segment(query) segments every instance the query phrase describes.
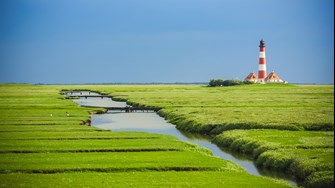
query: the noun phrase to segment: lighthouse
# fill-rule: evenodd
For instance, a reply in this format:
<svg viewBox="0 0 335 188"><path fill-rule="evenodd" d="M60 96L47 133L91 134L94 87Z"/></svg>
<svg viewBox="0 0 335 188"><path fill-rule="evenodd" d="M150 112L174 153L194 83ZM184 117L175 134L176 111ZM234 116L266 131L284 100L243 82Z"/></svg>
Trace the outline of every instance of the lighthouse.
<svg viewBox="0 0 335 188"><path fill-rule="evenodd" d="M258 83L262 84L269 83L288 83L287 81L283 81L273 70L267 77L266 74L266 66L265 47L265 43L263 39L262 39L259 46L260 48L259 62L258 69L258 77L255 72L250 73L244 80L250 82Z"/></svg>
<svg viewBox="0 0 335 188"><path fill-rule="evenodd" d="M265 48L265 43L263 39L260 42L260 46L259 44L260 50L259 60L258 77L258 82L261 83L265 83L266 73L266 65Z"/></svg>

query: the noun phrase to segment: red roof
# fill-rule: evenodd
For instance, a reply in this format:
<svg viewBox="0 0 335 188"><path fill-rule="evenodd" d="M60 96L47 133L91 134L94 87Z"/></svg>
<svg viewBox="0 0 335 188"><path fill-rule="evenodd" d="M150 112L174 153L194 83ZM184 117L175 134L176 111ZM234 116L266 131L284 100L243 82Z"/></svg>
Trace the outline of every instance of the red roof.
<svg viewBox="0 0 335 188"><path fill-rule="evenodd" d="M265 78L265 81L272 80L281 80L279 76L273 71Z"/></svg>
<svg viewBox="0 0 335 188"><path fill-rule="evenodd" d="M249 74L244 80L257 80L258 78L258 76L253 72Z"/></svg>

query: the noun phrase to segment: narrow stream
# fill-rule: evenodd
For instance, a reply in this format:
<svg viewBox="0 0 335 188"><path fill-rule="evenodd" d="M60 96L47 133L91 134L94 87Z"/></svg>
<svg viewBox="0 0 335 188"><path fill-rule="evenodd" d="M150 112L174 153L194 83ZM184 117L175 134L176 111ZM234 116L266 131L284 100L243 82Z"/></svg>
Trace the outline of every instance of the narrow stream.
<svg viewBox="0 0 335 188"><path fill-rule="evenodd" d="M109 111L105 114L93 115L91 117L91 125L100 128L116 131L129 131L146 132L171 135L174 136L183 141L192 143L204 148L206 148L212 151L213 155L217 156L223 159L231 161L241 166L246 169L248 173L258 176L265 176L283 180L293 186L297 186L297 184L294 180L283 173L279 173L261 169L258 169L252 160L247 157L241 156L243 155L234 154L219 147L215 144L211 142L211 139L201 135L182 132L175 128L175 125L169 123L164 119L155 113L153 112L146 112L126 113L118 111ZM80 98L74 100L77 104L82 106L103 107L125 107L128 105L124 102L115 102L110 98L104 97L80 97L81 95L86 95L98 96L98 93L84 91L67 93L68 96L79 96Z"/></svg>

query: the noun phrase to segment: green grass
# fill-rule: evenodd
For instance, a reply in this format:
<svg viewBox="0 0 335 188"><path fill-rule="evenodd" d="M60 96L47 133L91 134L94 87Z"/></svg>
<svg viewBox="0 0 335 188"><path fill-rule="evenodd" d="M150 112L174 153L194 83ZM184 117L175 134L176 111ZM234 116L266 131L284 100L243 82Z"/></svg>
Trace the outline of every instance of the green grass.
<svg viewBox="0 0 335 188"><path fill-rule="evenodd" d="M228 147L232 150L244 153L251 154L255 157L257 157L264 151L268 150L272 150L282 148L300 148L304 149L323 148L334 148L334 132L312 131L301 131L261 130L234 130L225 132L214 139L214 142L224 147Z"/></svg>
<svg viewBox="0 0 335 188"><path fill-rule="evenodd" d="M43 132L44 131L34 132L30 132L26 131L20 132L0 132L0 140L4 139L9 140L7 139L24 140L30 140L28 139L39 140L43 139L46 140L55 140L62 139L66 140L71 139L75 140L78 139L78 140L85 139L142 139L154 139L167 138L170 136L166 136L148 133L132 132L113 132L113 134L112 135L110 131L105 131L101 132L97 131L88 131L85 129L83 129L87 131L79 131L75 129L77 131L61 131L61 132L54 130L50 130Z"/></svg>
<svg viewBox="0 0 335 188"><path fill-rule="evenodd" d="M13 133L24 132L35 132L37 135L38 133L39 132L92 132L105 131L94 128L88 127L82 125L76 124L78 125L70 125L72 126L66 125L45 125L42 121L41 125L27 125L23 126L19 125L4 125L0 126L0 133L4 133L4 132L8 133L13 132ZM89 118L87 117L82 117L85 118Z"/></svg>
<svg viewBox="0 0 335 188"><path fill-rule="evenodd" d="M225 130L224 139L215 139L218 144L230 147L233 151L248 153L254 156L258 165L283 171L287 170L304 180L307 186L318 186L333 182L333 178L320 178L316 173L328 172L329 168L324 168L334 163L325 159L334 158L334 133L334 85L324 86L317 85L305 86L268 84L264 85L253 85L230 87L220 87L212 88L201 86L164 85L154 86L87 86L86 88L115 95L117 100L126 101L130 104L141 106L154 106L163 108L158 113L172 123L176 124L178 129L190 132L219 135ZM262 132L266 137L257 137L259 133L251 131L247 132L248 136L242 135L243 139L238 136L230 137L228 130L236 129L271 129L267 132ZM274 130L290 130L279 133ZM328 132L313 132L315 131L330 131ZM314 153L321 155L310 155Z"/></svg>
<svg viewBox="0 0 335 188"><path fill-rule="evenodd" d="M159 113L173 123L180 129L192 132L198 132L208 134L218 134L225 130L238 129L260 129L264 128L269 129L292 130L334 130L334 86L311 86L277 85L273 84L265 85L252 85L229 87L216 87L214 88L202 86L182 86L178 85L140 86L88 86L85 88L105 92L116 96L115 98L121 100L126 101L130 104L137 105L155 106L163 108Z"/></svg>
<svg viewBox="0 0 335 188"><path fill-rule="evenodd" d="M167 152L163 151L158 151L154 152L108 152L70 153L45 153L23 154L1 154L0 159L1 163L0 168L3 173L19 172L28 173L50 173L69 172L73 171L77 172L86 171L108 172L131 171L129 172L152 170L156 171L176 170L185 171L192 170L197 171L201 170L224 171L224 170L241 172L243 173L242 169L231 163L215 157L211 157L198 152L182 151L171 151Z"/></svg>
<svg viewBox="0 0 335 188"><path fill-rule="evenodd" d="M299 149L293 148L295 149L285 149L271 150L267 151L260 155L257 161L258 165L270 168L281 169L287 170L295 174L299 178L304 179L313 173L320 171L334 171L334 148L310 149Z"/></svg>
<svg viewBox="0 0 335 188"><path fill-rule="evenodd" d="M108 131L81 124L88 119L90 114L97 109L80 107L71 100L66 100L58 93L62 89L80 88L84 86L50 86L16 85L0 85L0 187L7 187L117 187L201 187L205 185L209 187L246 187L291 187L284 183L266 178L249 175L243 169L232 163L212 156L209 151L190 144L179 141L174 137L147 133L121 132Z"/></svg>
<svg viewBox="0 0 335 188"><path fill-rule="evenodd" d="M114 138L112 137L105 137L102 133L101 137L97 137L89 139L65 139L61 140L57 139L48 139L40 140L42 139L28 140L5 140L5 142L0 142L1 153L10 153L17 152L15 153L42 152L53 152L70 151L74 152L77 151L79 152L87 150L88 151L114 151L141 150L184 150L189 148L194 145L188 145L182 142L175 139L169 139L161 137L156 137L156 139L148 138L126 139L105 139L108 138Z"/></svg>
<svg viewBox="0 0 335 188"><path fill-rule="evenodd" d="M334 132L308 131L291 131L269 130L233 130L225 132L214 139L214 142L223 147L227 147L236 152L252 154L254 157L258 166L276 170L287 171L300 179L305 180L305 185L308 187L311 183L309 179L313 179L313 182L318 182L317 178L314 174L316 173L327 172L334 175ZM334 179L329 178L325 180L329 184L333 183ZM321 181L318 183L324 184L325 182Z"/></svg>
<svg viewBox="0 0 335 188"><path fill-rule="evenodd" d="M143 172L121 173L96 173L92 172L78 173L38 174L0 174L0 180L1 178L0 186L5 187L54 187L139 187L143 188L150 187L155 187L159 188L164 187L170 187L183 188L187 187L192 188L196 187L200 188L207 187L212 188L223 187L246 188L244 187L253 188L265 187L270 188L278 188L291 187L281 182L272 183L273 181L266 178L262 178L230 171L216 172L210 172Z"/></svg>
<svg viewBox="0 0 335 188"><path fill-rule="evenodd" d="M322 172L317 172L312 174L312 175L307 178L306 182L307 188L321 188L330 187L334 187L334 171L320 171Z"/></svg>
<svg viewBox="0 0 335 188"><path fill-rule="evenodd" d="M70 100L61 100L65 97L59 95L60 88L52 86L48 87L42 86L18 85L0 85L0 112L1 116L0 127L5 126L7 127L12 125L15 126L43 126L50 125L54 126L63 125L78 125L83 120L88 119L89 111L93 110L89 108L81 108ZM70 116L66 116L68 112ZM98 110L100 109L93 109Z"/></svg>

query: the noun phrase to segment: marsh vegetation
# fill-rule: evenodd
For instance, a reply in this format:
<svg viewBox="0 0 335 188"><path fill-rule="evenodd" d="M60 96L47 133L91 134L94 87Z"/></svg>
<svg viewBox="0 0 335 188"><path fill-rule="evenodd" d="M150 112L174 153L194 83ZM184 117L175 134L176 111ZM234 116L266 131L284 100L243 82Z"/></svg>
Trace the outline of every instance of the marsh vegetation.
<svg viewBox="0 0 335 188"><path fill-rule="evenodd" d="M209 187L216 187L222 184L232 187L290 187L285 183L247 174L243 169L232 163L212 156L208 151L193 145L179 141L172 137L148 133L120 132L107 131L85 125L80 125L83 120L88 120L90 114L103 109L79 107L74 103L58 93L63 89L88 89L106 93L121 101L127 101L129 105L160 107L159 114L185 131L216 135L215 142L234 151L248 154L254 158L259 166L272 169L286 171L303 180L306 187L327 187L333 183L334 145L334 93L333 86L259 85L254 84L232 87L217 87L169 85L163 86L54 86L0 85L0 131L1 137L0 152L0 178L3 186L44 187L47 181L52 186L90 185L99 186L117 184L121 187L132 186L200 187L205 184ZM89 176L93 176L89 182L84 178Z"/></svg>
<svg viewBox="0 0 335 188"><path fill-rule="evenodd" d="M173 137L148 133L122 132L108 131L81 124L83 120L89 119L89 115L100 109L92 108L84 108L80 107L70 100L66 100L59 93L63 86L0 85L0 112L1 116L0 127L1 140L0 149L0 172L1 186L8 187L85 187L89 186L98 187L108 186L121 187L133 186L138 187L201 187L205 184L209 187L215 187L219 184L230 185L234 187L244 187L248 185L262 185L268 187L290 187L286 183L265 178L253 176L246 173L244 169L230 162L212 156L210 152L194 145L182 142Z"/></svg>

